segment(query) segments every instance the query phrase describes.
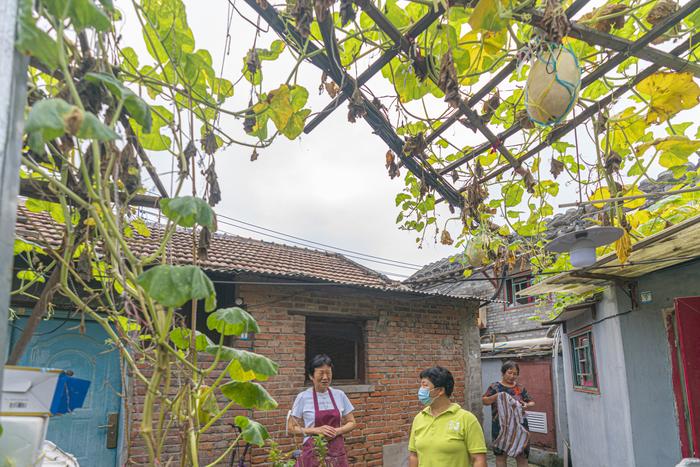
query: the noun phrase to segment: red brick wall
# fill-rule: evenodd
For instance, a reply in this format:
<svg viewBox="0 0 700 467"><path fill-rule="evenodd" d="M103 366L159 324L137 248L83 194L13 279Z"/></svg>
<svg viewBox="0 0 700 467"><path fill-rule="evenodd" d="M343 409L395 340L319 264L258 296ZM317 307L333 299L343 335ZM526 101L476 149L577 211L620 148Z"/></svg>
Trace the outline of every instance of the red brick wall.
<svg viewBox="0 0 700 467"><path fill-rule="evenodd" d="M279 374L263 384L280 405L275 411L254 413L253 418L266 426L272 436L285 450L292 449L293 440L284 433L285 417L296 395L304 387L305 316L293 312L373 316L378 318L366 321L366 384L373 386L373 392L347 393L354 405L358 427L345 438L352 465L382 466L382 449L384 445L407 440L412 419L420 407L417 401L418 373L423 369L439 363L451 370L456 380L453 400L464 405L465 366L461 322L466 319L470 303L465 301L390 295L371 291L332 287L320 287L312 291L307 288L249 285L240 287L239 296L243 297L250 313L258 320L261 331L247 342L241 341L237 344L272 358L280 365ZM212 462L234 437L233 431L228 425L236 414L230 414L202 438L201 463ZM141 463L145 461L142 443L132 429L132 462ZM254 465L264 465L266 453L261 448L254 451ZM180 441L175 437L165 450L178 449ZM137 406L142 397L142 390L135 388ZM474 313L469 318L476 327Z"/></svg>

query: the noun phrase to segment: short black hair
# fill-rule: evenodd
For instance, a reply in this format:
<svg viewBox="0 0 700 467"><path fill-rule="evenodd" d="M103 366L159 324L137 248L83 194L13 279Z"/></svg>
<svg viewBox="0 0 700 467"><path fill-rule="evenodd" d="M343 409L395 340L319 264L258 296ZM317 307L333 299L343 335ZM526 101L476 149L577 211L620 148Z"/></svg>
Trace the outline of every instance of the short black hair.
<svg viewBox="0 0 700 467"><path fill-rule="evenodd" d="M319 354L311 358L308 364L307 370L307 374L312 377L314 376L315 369L325 365L330 366L333 370L333 366L332 359L328 355L324 354Z"/></svg>
<svg viewBox="0 0 700 467"><path fill-rule="evenodd" d="M509 370L511 369L515 369L519 375L520 370L518 365L516 362L512 361L508 361L504 362L501 368L501 373L504 374Z"/></svg>
<svg viewBox="0 0 700 467"><path fill-rule="evenodd" d="M450 397L454 388L454 377L450 371L440 366L435 366L422 371L419 375L421 379L425 378L431 381L435 388L444 388L446 396Z"/></svg>

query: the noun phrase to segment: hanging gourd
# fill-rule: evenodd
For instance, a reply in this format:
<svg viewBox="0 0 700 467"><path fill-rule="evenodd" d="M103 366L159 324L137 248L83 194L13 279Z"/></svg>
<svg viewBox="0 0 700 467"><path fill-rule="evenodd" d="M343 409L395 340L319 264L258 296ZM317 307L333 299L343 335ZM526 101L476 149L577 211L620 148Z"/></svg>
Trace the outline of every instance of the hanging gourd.
<svg viewBox="0 0 700 467"><path fill-rule="evenodd" d="M528 77L525 89L525 105L529 118L537 124L547 126L558 124L565 118L572 109L577 99L581 80L581 70L576 56L570 48L554 44L547 44L536 56Z"/></svg>

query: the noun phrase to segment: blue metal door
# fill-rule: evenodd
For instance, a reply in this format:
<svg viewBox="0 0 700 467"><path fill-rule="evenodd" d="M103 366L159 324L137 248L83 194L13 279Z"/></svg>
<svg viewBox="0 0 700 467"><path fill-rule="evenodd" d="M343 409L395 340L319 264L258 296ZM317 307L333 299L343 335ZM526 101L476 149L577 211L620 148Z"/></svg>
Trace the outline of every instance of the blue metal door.
<svg viewBox="0 0 700 467"><path fill-rule="evenodd" d="M115 467L117 460L118 448L114 447L108 448L108 420L113 413L112 420L119 418L121 382L118 352L105 344L107 335L100 325L92 321L85 321L85 334L80 333L78 320L57 318L47 321L42 321L21 360L20 365L72 370L76 377L89 380L91 384L83 407L69 414L51 417L48 428L47 438L59 447L75 456L82 467ZM12 323L12 342L19 338L25 323L25 318L21 318Z"/></svg>

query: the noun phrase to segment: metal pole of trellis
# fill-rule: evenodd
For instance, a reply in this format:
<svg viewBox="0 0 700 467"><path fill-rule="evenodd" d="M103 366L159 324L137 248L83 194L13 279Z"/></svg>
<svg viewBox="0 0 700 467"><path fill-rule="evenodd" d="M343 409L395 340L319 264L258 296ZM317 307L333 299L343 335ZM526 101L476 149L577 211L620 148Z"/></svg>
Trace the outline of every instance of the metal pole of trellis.
<svg viewBox="0 0 700 467"><path fill-rule="evenodd" d="M26 88L27 58L18 53L14 46L18 24L18 0L5 0L0 2L0 45L0 90L0 363L4 365L9 336L8 331L8 312L10 304L10 295L12 283L13 253L17 199L19 188L19 170L22 142L22 134ZM0 371L0 389L4 372Z"/></svg>

